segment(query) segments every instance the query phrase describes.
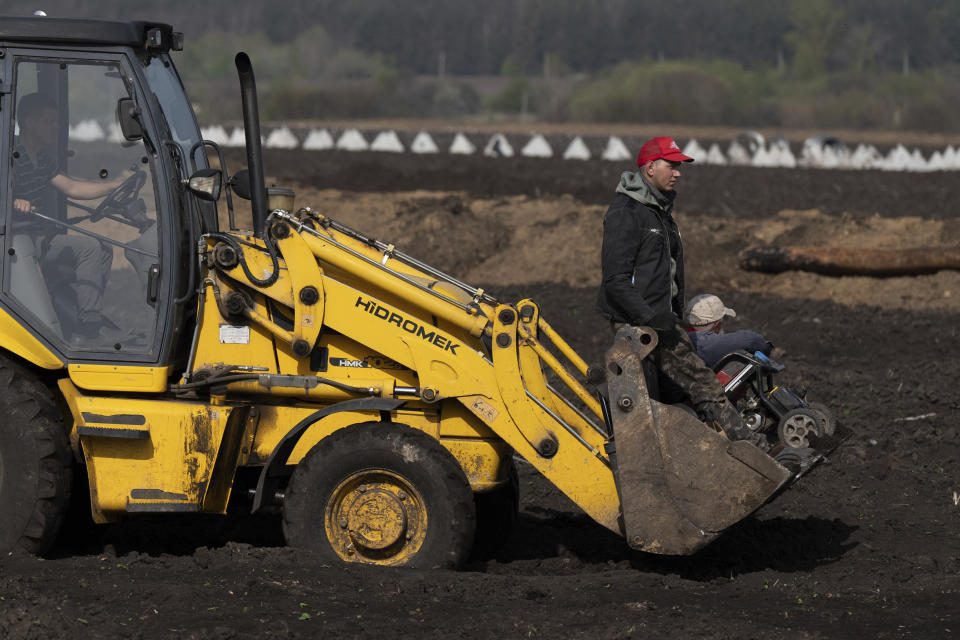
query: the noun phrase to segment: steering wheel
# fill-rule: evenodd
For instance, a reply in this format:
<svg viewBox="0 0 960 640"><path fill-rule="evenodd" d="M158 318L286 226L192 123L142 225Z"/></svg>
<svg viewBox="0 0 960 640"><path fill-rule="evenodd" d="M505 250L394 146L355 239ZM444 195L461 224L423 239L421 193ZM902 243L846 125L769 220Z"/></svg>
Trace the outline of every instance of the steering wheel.
<svg viewBox="0 0 960 640"><path fill-rule="evenodd" d="M89 218L92 222L96 222L108 215L125 215L128 209L139 197L139 192L145 183L147 176L146 172L140 169L135 169L133 173L107 195L103 200L91 213Z"/></svg>

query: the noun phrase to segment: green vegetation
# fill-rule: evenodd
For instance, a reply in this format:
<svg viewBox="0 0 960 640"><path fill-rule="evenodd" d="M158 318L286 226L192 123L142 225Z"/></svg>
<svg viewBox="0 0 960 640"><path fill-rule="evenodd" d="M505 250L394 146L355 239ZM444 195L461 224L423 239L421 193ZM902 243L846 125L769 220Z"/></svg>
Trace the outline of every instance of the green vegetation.
<svg viewBox="0 0 960 640"><path fill-rule="evenodd" d="M960 97L960 69L952 66L911 73L858 73L850 71L823 73L807 78L778 72L773 68L748 70L728 61L683 61L624 63L579 86L567 101L567 119L575 121L604 122L638 121L708 125L766 126L960 131L960 113L954 107Z"/></svg>

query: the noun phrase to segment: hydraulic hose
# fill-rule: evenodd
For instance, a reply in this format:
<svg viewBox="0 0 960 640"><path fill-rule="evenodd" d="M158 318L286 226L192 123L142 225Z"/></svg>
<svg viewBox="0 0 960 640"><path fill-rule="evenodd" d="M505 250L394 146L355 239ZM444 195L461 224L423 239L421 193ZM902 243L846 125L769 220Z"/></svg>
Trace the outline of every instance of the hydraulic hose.
<svg viewBox="0 0 960 640"><path fill-rule="evenodd" d="M266 287L271 285L276 281L279 276L279 264L276 247L271 237L267 233L264 239L272 264L272 273L264 279L256 278L250 270L246 262L243 251L239 243L230 235L217 232L208 234L208 236L227 243L236 251L239 263L249 281L255 285L261 287Z"/></svg>

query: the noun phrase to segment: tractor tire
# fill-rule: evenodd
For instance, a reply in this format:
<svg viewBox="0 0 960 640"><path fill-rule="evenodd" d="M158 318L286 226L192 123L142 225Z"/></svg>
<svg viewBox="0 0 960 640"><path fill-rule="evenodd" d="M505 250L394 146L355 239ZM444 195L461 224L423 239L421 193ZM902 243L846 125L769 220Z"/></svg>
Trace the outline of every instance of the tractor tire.
<svg viewBox="0 0 960 640"><path fill-rule="evenodd" d="M491 492L474 494L474 498L477 524L472 557L478 560L486 560L495 556L506 544L516 524L519 515L520 495L519 476L515 465L511 459L508 475L508 484Z"/></svg>
<svg viewBox="0 0 960 640"><path fill-rule="evenodd" d="M472 491L457 460L438 441L422 432L401 424L368 422L340 429L322 440L310 450L295 469L285 492L283 511L283 529L288 545L312 549L326 560L421 568L460 568L470 554L475 530L475 513Z"/></svg>
<svg viewBox="0 0 960 640"><path fill-rule="evenodd" d="M30 370L9 358L0 355L0 444L0 552L4 553L19 549L35 554L43 554L51 548L69 505L73 471L73 461L61 413L50 389Z"/></svg>

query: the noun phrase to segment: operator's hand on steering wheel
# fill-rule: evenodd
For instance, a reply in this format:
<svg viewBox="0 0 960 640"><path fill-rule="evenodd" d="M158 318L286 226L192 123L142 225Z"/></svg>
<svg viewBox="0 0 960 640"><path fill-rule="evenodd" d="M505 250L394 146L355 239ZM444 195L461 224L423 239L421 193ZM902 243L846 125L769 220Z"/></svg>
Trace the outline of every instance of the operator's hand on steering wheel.
<svg viewBox="0 0 960 640"><path fill-rule="evenodd" d="M99 220L105 215L118 213L122 215L128 206L138 198L139 192L146 180L146 172L136 168L132 173L118 182L117 186L110 191L90 216L90 220L94 222Z"/></svg>
<svg viewBox="0 0 960 640"><path fill-rule="evenodd" d="M13 207L16 211L24 213L28 213L32 210L32 206L30 202L26 200L22 199L14 199Z"/></svg>

